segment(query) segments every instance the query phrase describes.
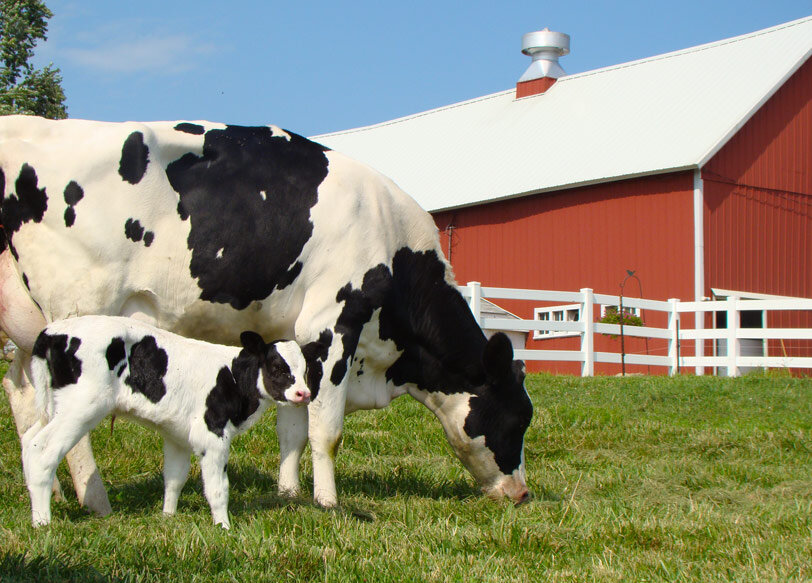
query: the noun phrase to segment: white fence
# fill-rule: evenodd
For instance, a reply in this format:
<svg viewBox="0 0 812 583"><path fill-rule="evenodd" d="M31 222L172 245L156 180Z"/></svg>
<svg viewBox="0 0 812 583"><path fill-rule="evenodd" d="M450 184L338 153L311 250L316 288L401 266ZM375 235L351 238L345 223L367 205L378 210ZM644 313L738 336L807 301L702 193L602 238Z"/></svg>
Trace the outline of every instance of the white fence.
<svg viewBox="0 0 812 583"><path fill-rule="evenodd" d="M786 310L799 311L812 311L812 299L780 299L758 300L729 297L723 301L686 302L675 299L660 301L622 297L623 307L667 314L667 326L662 328L623 325L623 336L662 339L667 344L667 353L662 355L595 352L595 334L621 335L621 325L596 322L596 305L619 306L619 296L596 294L589 287L574 292L482 287L477 281L458 288L468 301L475 318L483 329L527 332L531 331L564 332L580 336L580 350L516 350L516 358L524 360L581 362L581 376L593 376L596 362L666 367L671 375L692 367L697 374L704 374L704 367L720 368L729 376L738 376L744 368L812 368L812 357L792 356L747 356L742 354L742 340L812 340L812 328L743 328L739 325L741 312ZM580 318L576 321L529 320L482 317L482 299L486 298L496 300L502 299L561 304L580 304ZM727 328L705 329L703 314L709 312L726 312ZM689 329L680 325L680 315L689 313L700 316L691 319L700 325ZM723 355L705 356L706 340L712 340L711 348L720 347ZM688 346L695 355L682 356Z"/></svg>

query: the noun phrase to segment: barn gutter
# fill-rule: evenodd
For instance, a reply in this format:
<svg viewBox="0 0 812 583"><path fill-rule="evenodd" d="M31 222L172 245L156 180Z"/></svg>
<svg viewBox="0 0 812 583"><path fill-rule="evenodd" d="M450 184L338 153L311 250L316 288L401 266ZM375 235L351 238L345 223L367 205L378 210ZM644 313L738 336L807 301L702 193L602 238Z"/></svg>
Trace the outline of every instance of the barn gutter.
<svg viewBox="0 0 812 583"><path fill-rule="evenodd" d="M694 235L694 301L699 302L704 300L705 281L704 274L704 187L701 175L701 167L697 167L694 171L693 187ZM704 329L704 313L696 313L695 318L695 327L698 332ZM696 356L704 356L705 344L703 339L696 339ZM697 375L704 375L704 366L696 366L695 371Z"/></svg>

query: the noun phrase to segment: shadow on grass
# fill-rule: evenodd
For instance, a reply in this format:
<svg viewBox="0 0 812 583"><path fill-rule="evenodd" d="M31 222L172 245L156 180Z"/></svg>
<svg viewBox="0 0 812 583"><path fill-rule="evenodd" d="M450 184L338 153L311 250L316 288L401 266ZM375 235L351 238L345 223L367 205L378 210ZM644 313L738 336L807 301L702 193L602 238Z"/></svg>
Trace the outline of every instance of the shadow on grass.
<svg viewBox="0 0 812 583"><path fill-rule="evenodd" d="M364 472L359 474L343 475L337 476L337 486L340 496L342 492L346 494L361 494L376 498L389 498L399 496L414 496L433 499L452 499L461 500L482 495L480 489L470 482L464 479L436 481L426 479L416 474L405 472L394 472L381 474L373 472Z"/></svg>
<svg viewBox="0 0 812 583"><path fill-rule="evenodd" d="M78 563L67 558L38 556L30 558L25 553L0 553L0 578L4 583L37 581L38 583L57 582L115 582L124 580L103 575L90 565Z"/></svg>

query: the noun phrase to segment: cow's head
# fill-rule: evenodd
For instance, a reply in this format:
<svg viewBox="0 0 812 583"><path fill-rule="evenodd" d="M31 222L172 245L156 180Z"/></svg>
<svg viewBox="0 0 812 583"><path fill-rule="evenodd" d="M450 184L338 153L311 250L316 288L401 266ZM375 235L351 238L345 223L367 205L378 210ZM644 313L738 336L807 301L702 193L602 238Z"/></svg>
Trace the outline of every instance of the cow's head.
<svg viewBox="0 0 812 583"><path fill-rule="evenodd" d="M483 383L475 388L475 393L464 392L447 396L434 408L458 457L477 480L486 494L493 498L507 497L517 503L525 502L529 497L526 481L524 458L524 436L532 418L532 405L524 386L524 364L513 360L513 348L507 336L498 332L487 343L482 355Z"/></svg>
<svg viewBox="0 0 812 583"><path fill-rule="evenodd" d="M279 341L266 344L258 333L246 331L240 335L240 341L247 352L257 358L262 384L265 393L280 404L289 403L300 405L309 403L311 395L305 379L306 365L305 359L299 346L294 341Z"/></svg>

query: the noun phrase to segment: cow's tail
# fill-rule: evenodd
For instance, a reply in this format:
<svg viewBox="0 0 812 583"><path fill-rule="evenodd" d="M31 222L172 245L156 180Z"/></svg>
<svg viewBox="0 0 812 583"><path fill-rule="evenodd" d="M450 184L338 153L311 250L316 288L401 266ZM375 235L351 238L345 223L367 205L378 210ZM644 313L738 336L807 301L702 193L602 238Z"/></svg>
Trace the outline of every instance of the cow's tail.
<svg viewBox="0 0 812 583"><path fill-rule="evenodd" d="M49 362L51 349L50 343L50 339L45 333L41 333L38 337L33 348L30 368L31 372L31 380L35 394L35 403L39 413L49 419L52 417L54 406L53 392L51 384L51 375Z"/></svg>

